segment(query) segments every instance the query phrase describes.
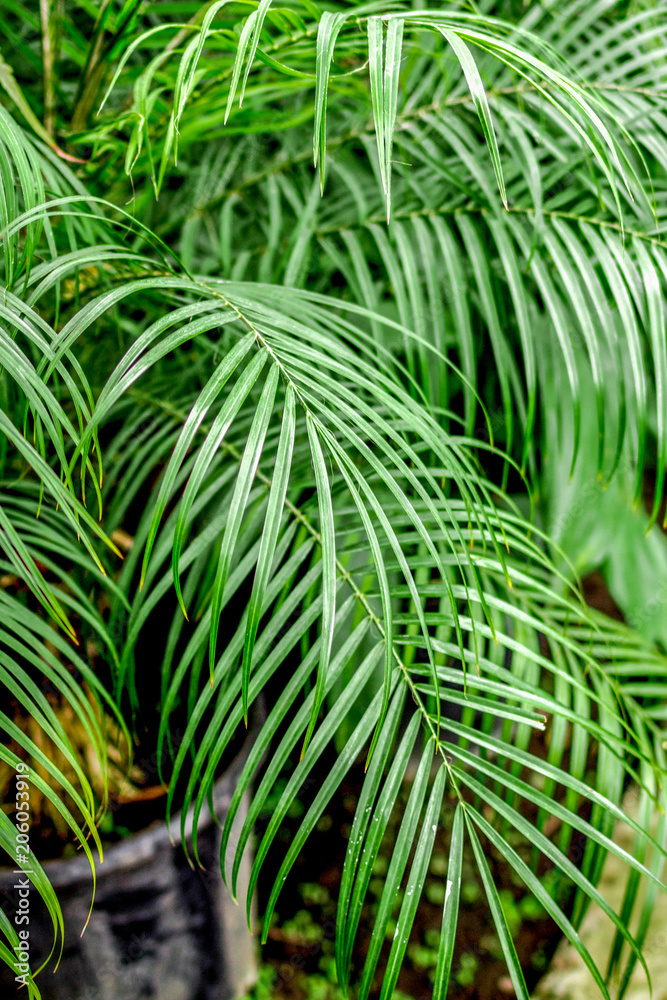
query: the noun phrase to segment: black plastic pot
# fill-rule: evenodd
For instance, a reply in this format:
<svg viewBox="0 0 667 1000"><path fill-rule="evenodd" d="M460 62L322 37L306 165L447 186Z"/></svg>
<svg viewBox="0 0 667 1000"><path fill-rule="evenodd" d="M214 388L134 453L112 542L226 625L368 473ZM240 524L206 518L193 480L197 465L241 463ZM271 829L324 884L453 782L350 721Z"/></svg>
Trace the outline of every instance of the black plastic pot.
<svg viewBox="0 0 667 1000"><path fill-rule="evenodd" d="M85 857L45 862L44 867L61 903L65 922L65 941L62 959L54 975L48 967L36 979L44 1000L232 1000L244 994L256 979L257 961L255 947L246 925L244 900L250 861L245 857L239 881L239 906L230 898L220 875L219 848L220 831L206 806L198 821L198 850L205 871L190 869L180 839L180 815L168 826L162 821L105 850L103 864L96 863L97 884L94 908L84 935L80 935L89 911L92 882L90 868ZM35 889L30 892L30 965L35 970L47 956L53 939L52 924ZM234 788L253 739L251 730L238 756L214 787L214 804L217 820L224 820ZM13 921L16 875L2 868L0 882L4 911ZM14 996L18 988L12 972L0 962L0 997ZM187 815L186 836L190 838L193 815ZM245 819L245 807L237 814L236 823Z"/></svg>

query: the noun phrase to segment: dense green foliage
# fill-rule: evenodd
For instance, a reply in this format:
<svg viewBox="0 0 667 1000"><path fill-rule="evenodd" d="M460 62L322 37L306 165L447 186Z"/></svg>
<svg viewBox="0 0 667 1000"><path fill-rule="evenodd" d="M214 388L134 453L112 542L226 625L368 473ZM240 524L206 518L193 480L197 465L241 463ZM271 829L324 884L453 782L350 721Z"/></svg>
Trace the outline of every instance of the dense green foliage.
<svg viewBox="0 0 667 1000"><path fill-rule="evenodd" d="M256 850L251 882L255 886L284 814L334 740L337 760L315 794L275 881L267 922L289 869L352 762L367 754L368 766L340 883L336 955L339 984L368 997L389 920L398 921L380 997L392 997L442 811L455 810L435 987L444 998L451 970L464 838L472 844L517 997L528 997L506 918L485 859L485 842L502 853L583 956L606 997L605 970L597 970L575 932L591 899L606 907L618 930L608 970L635 966L660 875L662 850L643 838L662 790L666 554L659 527L666 459L667 120L665 113L667 6L662 0L519 2L321 4L312 0L196 3L1 1L0 222L4 291L0 302L1 486L0 684L29 713L77 774L75 783L3 712L0 757L10 766L26 754L49 773L31 775L91 853L98 803L40 680L45 678L73 707L105 766L105 722L85 691L131 729L148 679L154 678L164 748L175 711L187 707L188 727L173 751L169 800L202 807L227 747L263 689L274 698L241 778L223 838L257 769L250 812L237 846L232 886L253 825L287 759L300 758ZM623 913L611 912L596 890L614 823L629 779L642 785L641 816ZM386 878L365 967L350 971L352 947L375 856L407 768L416 759L416 773ZM576 573L602 565L628 626L589 610L581 598ZM536 875L540 855L572 881L577 894L567 916ZM627 930L642 875L650 880L636 940ZM153 661L137 643L158 616L163 639ZM60 924L56 898L36 859L33 882ZM16 931L1 911L2 956L11 963ZM508 842L512 826L536 847L528 863ZM13 854L14 822L0 812L0 844ZM567 856L574 832L587 838L579 865ZM654 483L650 515L639 506L646 483ZM111 538L133 538L124 561ZM391 913L399 885L407 886L399 913Z"/></svg>

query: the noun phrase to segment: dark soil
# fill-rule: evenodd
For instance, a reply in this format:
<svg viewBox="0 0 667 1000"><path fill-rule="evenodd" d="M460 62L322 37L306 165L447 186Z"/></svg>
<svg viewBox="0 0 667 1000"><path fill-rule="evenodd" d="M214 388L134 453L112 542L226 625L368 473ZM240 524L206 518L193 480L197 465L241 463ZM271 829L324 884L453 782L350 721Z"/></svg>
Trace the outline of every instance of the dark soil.
<svg viewBox="0 0 667 1000"><path fill-rule="evenodd" d="M263 956L277 971L272 995L280 1000L313 1000L305 981L308 975L321 975L324 970L333 990L332 962L337 891L349 834L363 777L363 762L359 762L334 798L284 886ZM482 886L470 851L464 855L462 896L449 997L459 1000L486 1000L514 994ZM529 895L505 861L487 844L485 850L496 886L500 892L529 991L545 971L562 933ZM450 831L446 821L437 834L431 867L397 986L402 993L417 1000L430 999L441 924ZM146 797L111 809L102 840L111 843L164 817L165 799L158 787L156 754L144 759L139 748L136 759L145 774ZM351 983L360 975L372 932L374 911L382 891L384 870L381 859L390 857L401 815L400 807L390 821L377 868L377 877L372 880L355 947ZM285 850L300 824L309 796L303 795L287 819L265 864L260 883L259 909L262 913ZM582 582L586 602L615 618L621 617L600 574L592 574ZM62 843L53 835L44 839L38 852L43 859L62 853ZM532 847L519 838L511 844L530 863ZM379 990L383 965L389 953L391 937L385 942L375 981ZM537 736L531 752L545 754L544 736ZM328 772L330 763L325 756L320 762L320 777ZM144 744L153 747L155 733L150 732ZM318 774L314 774L313 788L319 787Z"/></svg>
<svg viewBox="0 0 667 1000"><path fill-rule="evenodd" d="M336 914L336 896L349 833L363 775L363 767L356 768L336 798L298 860L278 901L279 916L273 922L262 956L277 971L272 995L279 1000L304 1000L311 996L307 978L333 966L333 930ZM452 975L448 996L460 1000L489 1000L514 994L471 851L464 852L462 897ZM417 1000L428 1000L432 995L434 969L440 932L450 831L446 823L438 832L425 891L419 906L397 989ZM486 853L497 888L507 903L515 944L529 989L536 984L549 962L562 933L524 888L506 863L487 844ZM382 889L382 860L390 856L402 810L398 809L389 827L382 848L377 879L372 880L355 949L351 983L360 976L373 927L373 911ZM280 836L286 846L301 821L297 814L287 822ZM261 913L272 884L267 865L261 884L259 904ZM383 949L373 993L379 992L383 965L389 955L392 934ZM513 846L529 861L531 845L517 841ZM317 886L326 891L318 901Z"/></svg>

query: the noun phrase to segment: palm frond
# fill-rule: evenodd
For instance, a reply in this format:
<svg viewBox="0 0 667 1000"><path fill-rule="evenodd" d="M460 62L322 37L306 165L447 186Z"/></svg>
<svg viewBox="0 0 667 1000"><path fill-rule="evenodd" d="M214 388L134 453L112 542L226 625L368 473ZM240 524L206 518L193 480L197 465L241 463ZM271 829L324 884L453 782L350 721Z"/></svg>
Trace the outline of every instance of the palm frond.
<svg viewBox="0 0 667 1000"><path fill-rule="evenodd" d="M84 45L74 25L63 26L62 45L80 76L76 87L53 89L22 88L51 121L58 98L72 149L92 156L79 175L0 110L0 228L3 244L0 562L19 591L2 586L1 683L61 752L66 773L5 713L0 751L4 764L36 760L30 776L92 856L100 802L40 684L45 676L72 708L106 774L105 714L117 720L139 709L139 642L158 615L166 624L159 681L159 777L169 780L168 813L194 805L195 825L234 738L267 687L275 697L239 779L223 828L223 854L232 852L231 830L245 792L254 787L249 812L233 850L230 887L236 893L241 859L269 795L276 802L252 865L251 891L279 850L278 831L291 805L335 746L335 760L311 797L298 833L278 865L265 916L264 936L292 865L351 767L367 764L341 877L335 958L342 990L370 996L389 922L396 921L380 997L392 996L421 896L439 822L451 820L452 834L434 993L444 998L451 974L465 839L470 843L516 994L528 993L485 851L491 844L575 945L601 991L627 952L622 990L640 956L665 854L665 825L648 835L651 805L663 801L664 654L664 633L603 617L583 605L575 573L585 565L558 507L559 491L583 511L597 477L617 512L640 500L647 467L657 482L649 514L636 520L643 535L661 515L666 462L665 229L664 3L618 18L612 2L532 5L518 22L506 4L427 10L377 2L323 11L310 1L277 9L263 0L240 25L225 3L185 4L182 24L155 22L137 5L106 5ZM412 765L416 770L399 826L364 966L354 970L352 954L374 863ZM605 911L617 932L605 976L576 935L591 900ZM32 66L40 19L18 3L0 13L16 59ZM596 888L608 852L621 856L630 873L620 915L613 912ZM632 855L612 840L625 786L634 781L642 802ZM569 917L540 878L546 864L572 886ZM104 663L112 694L76 645L85 624ZM56 896L36 863L34 882L62 934ZM123 566L114 536L133 522ZM587 843L579 866L567 855L575 834ZM176 746L170 730L184 705L188 720ZM3 959L16 943L3 918ZM1 844L10 849L11 825L2 814Z"/></svg>

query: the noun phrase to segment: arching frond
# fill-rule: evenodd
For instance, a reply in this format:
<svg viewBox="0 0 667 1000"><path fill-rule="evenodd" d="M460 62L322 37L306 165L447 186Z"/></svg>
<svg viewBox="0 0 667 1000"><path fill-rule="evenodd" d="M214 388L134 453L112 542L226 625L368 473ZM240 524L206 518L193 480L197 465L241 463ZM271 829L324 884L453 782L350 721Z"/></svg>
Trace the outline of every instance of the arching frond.
<svg viewBox="0 0 667 1000"><path fill-rule="evenodd" d="M528 993L486 854L493 847L574 944L602 993L626 954L621 991L639 960L665 854L665 824L649 836L651 806L664 800L664 629L638 620L635 599L608 574L627 624L602 616L584 605L575 573L607 559L610 535L600 511L626 527L634 559L652 553L653 581L665 559L654 524L662 513L666 462L665 227L664 7L570 0L558 5L452 4L436 10L377 2L325 10L308 0L278 8L263 0L239 22L238 5L184 3L179 24L135 4L106 4L85 39L74 21L53 35L63 47L41 65L42 25L28 6L0 4L0 20L11 49L1 55L52 143L37 142L0 106L0 228L4 290L0 307L0 564L2 687L59 750L56 761L5 712L0 753L5 766L29 758L32 780L89 854L108 785L98 795L42 685L44 677L70 706L106 776L107 721L144 712L143 640L160 620L155 695L161 779L169 781L168 813L194 806L195 825L234 740L267 689L273 696L223 822L223 853L232 853L231 891L256 821L270 797L276 803L253 859L251 888L273 867L264 933L293 864L352 766L367 762L340 883L335 958L341 987L365 1000L375 987L386 929L396 923L379 995L394 994L440 823L452 828L434 993L444 999L452 968L465 841L471 848L517 997ZM354 945L376 857L409 774L410 782L364 963L354 967ZM607 970L599 970L576 932L591 900L607 914L616 932ZM615 914L596 888L608 851L624 859L629 872L622 912ZM629 781L641 788L633 854L616 845L612 831ZM303 822L283 856L277 831L297 795L308 799ZM54 891L36 863L33 876L60 935L61 917ZM542 876L548 867L571 887L566 909ZM649 476L655 481L649 512L632 514ZM250 788L250 810L233 845L231 827ZM1 956L7 959L16 940L3 915ZM11 822L1 814L0 843L11 850ZM579 865L568 853L575 837L585 846Z"/></svg>

